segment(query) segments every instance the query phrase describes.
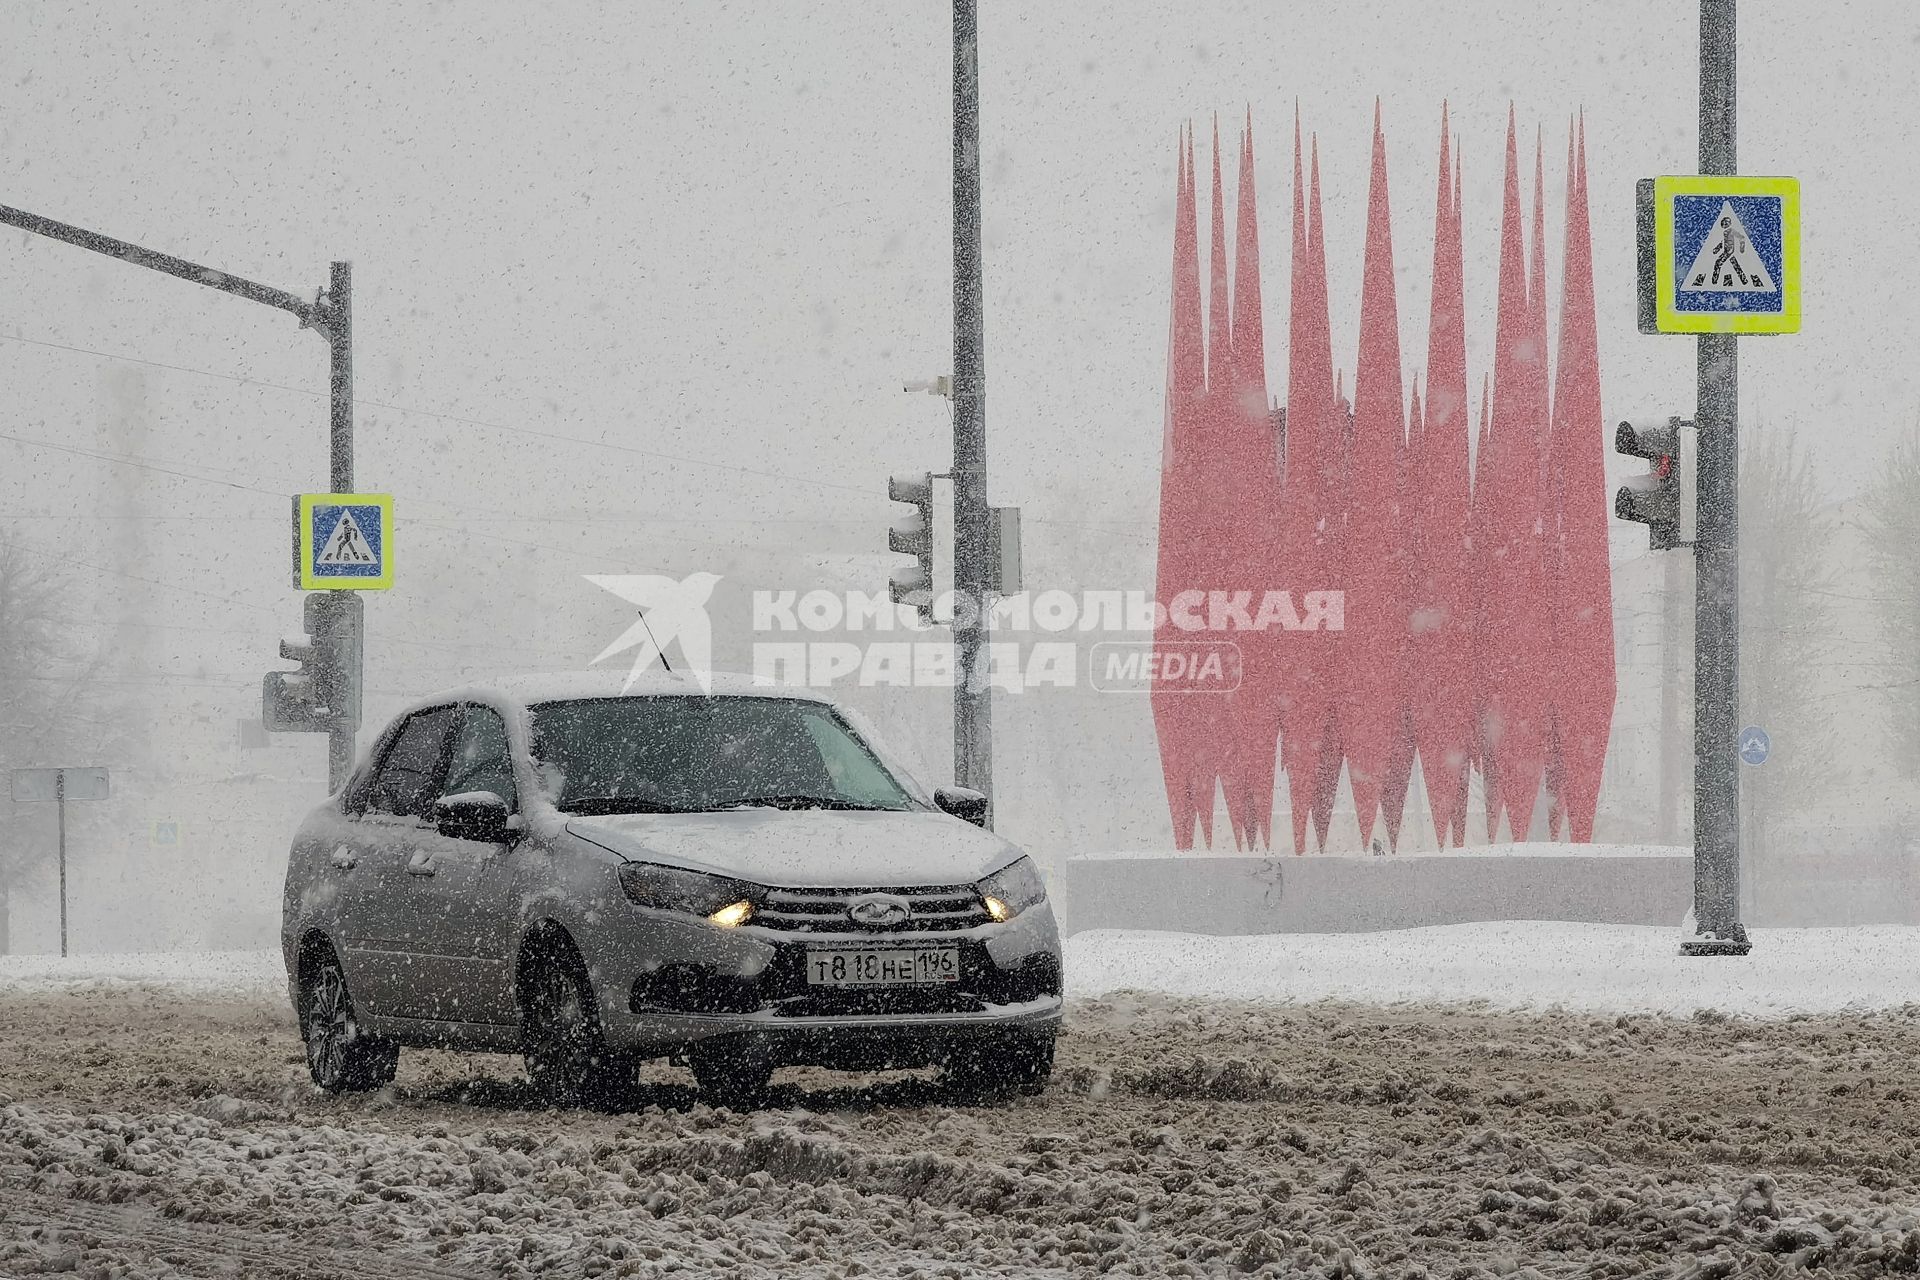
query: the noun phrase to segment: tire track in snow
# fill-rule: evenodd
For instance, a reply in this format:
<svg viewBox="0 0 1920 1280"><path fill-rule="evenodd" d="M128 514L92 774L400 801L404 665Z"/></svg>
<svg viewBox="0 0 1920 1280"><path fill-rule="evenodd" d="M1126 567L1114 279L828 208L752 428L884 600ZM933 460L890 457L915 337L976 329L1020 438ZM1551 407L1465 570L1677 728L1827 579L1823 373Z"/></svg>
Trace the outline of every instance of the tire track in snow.
<svg viewBox="0 0 1920 1280"><path fill-rule="evenodd" d="M233 1276L264 1280L476 1280L480 1273L446 1267L430 1256L388 1245L376 1250L350 1244L346 1249L317 1243L305 1237L241 1224L186 1221L147 1203L99 1203L0 1189L0 1243L10 1238L41 1254L40 1264L56 1260L67 1270L90 1272L109 1265L160 1264L176 1274L213 1277Z"/></svg>

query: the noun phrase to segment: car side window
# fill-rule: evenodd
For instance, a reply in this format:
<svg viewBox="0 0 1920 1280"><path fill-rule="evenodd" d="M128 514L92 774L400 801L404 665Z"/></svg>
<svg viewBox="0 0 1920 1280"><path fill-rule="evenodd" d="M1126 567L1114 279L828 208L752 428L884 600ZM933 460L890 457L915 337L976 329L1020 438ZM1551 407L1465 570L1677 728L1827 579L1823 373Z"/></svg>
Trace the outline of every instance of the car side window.
<svg viewBox="0 0 1920 1280"><path fill-rule="evenodd" d="M503 720L494 709L480 704L465 704L460 730L456 736L443 793L449 795L478 791L491 792L506 802L509 811L515 810L517 799L507 734Z"/></svg>
<svg viewBox="0 0 1920 1280"><path fill-rule="evenodd" d="M433 802L439 798L438 782L444 771L448 741L457 708L448 706L424 710L411 716L396 737L375 774L367 796L367 809L372 812L423 819L431 818Z"/></svg>

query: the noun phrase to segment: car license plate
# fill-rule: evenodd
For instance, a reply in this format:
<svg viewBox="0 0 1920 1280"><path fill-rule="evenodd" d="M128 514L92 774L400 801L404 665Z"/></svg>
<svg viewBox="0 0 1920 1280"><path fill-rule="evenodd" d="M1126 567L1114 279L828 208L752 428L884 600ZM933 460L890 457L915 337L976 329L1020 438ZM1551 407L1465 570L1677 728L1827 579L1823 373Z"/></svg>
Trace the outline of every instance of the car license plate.
<svg viewBox="0 0 1920 1280"><path fill-rule="evenodd" d="M938 948L840 949L818 949L810 951L807 961L808 983L812 985L839 987L872 987L926 985L958 982L960 975L959 948Z"/></svg>

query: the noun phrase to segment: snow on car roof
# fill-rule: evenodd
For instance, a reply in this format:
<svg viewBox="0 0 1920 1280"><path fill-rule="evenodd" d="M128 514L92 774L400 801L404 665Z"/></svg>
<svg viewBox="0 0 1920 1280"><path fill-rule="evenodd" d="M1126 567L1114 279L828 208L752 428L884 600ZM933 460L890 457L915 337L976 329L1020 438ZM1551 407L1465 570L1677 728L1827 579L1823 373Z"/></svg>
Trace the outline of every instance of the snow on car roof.
<svg viewBox="0 0 1920 1280"><path fill-rule="evenodd" d="M701 686L688 674L655 670L644 672L627 686L627 672L622 669L517 675L465 684L421 698L415 706L479 696L523 706L545 702L596 698L702 694ZM799 687L756 681L753 677L736 673L714 672L711 677L710 692L713 696L793 698L824 702L830 701L819 693Z"/></svg>

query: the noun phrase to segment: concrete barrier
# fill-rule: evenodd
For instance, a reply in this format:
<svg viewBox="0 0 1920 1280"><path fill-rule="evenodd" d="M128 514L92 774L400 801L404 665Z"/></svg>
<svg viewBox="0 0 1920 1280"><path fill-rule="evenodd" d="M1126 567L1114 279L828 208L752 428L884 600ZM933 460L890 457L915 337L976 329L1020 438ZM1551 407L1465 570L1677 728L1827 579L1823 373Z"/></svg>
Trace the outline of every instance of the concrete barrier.
<svg viewBox="0 0 1920 1280"><path fill-rule="evenodd" d="M1495 920L1538 920L1678 926L1691 904L1693 867L1689 851L1662 847L1540 846L1515 845L1451 855L1260 857L1162 854L1089 854L1068 859L1057 898L1063 929L1069 933L1095 929L1150 929L1218 935L1306 932L1363 932Z"/></svg>

